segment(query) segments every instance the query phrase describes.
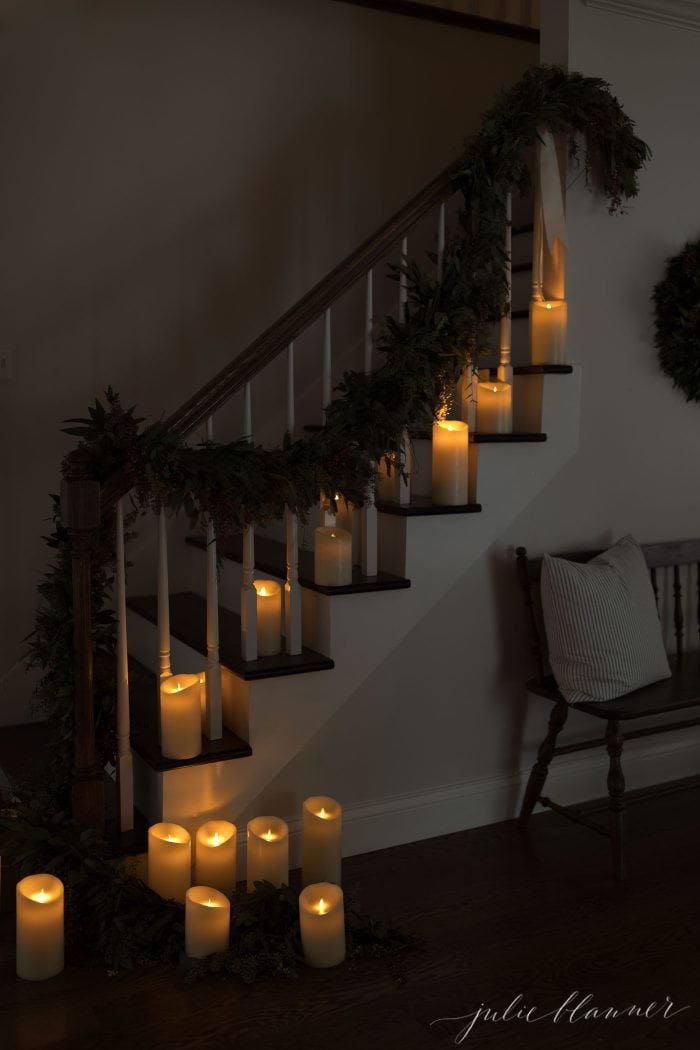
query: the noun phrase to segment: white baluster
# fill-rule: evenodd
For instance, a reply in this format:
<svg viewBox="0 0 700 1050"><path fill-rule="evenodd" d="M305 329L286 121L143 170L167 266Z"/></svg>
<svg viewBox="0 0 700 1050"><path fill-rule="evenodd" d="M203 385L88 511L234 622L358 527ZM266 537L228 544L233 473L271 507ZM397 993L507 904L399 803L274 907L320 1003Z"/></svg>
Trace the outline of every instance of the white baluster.
<svg viewBox="0 0 700 1050"><path fill-rule="evenodd" d="M398 470L394 474L394 481L396 488L396 501L401 505L409 505L411 500L411 490L412 456L408 431L405 431L402 438L402 457L404 466L405 478ZM405 322L407 297L408 299L406 275L402 272L400 276L399 287L399 299L398 318L400 323ZM408 252L408 239L404 236L401 246L402 263L407 262Z"/></svg>
<svg viewBox="0 0 700 1050"><path fill-rule="evenodd" d="M299 655L302 650L302 632L301 591L298 575L298 521L296 515L287 507L285 511L286 565L286 581L284 591L285 607L284 611L285 623L285 650L288 655ZM287 350L287 430L291 439L294 440L295 424L295 395L294 350L292 343Z"/></svg>
<svg viewBox="0 0 700 1050"><path fill-rule="evenodd" d="M369 375L372 371L373 345L373 270L371 269L367 272L366 295L365 331L364 350L364 372Z"/></svg>
<svg viewBox="0 0 700 1050"><path fill-rule="evenodd" d="M512 320L511 316L512 304L512 263L511 259L512 245L512 230L511 226L512 212L512 195L508 193L506 199L506 231L505 238L506 272L508 289L507 296L508 312L500 319L500 359L497 376L499 381L513 384L513 370L511 358L512 334Z"/></svg>
<svg viewBox="0 0 700 1050"><path fill-rule="evenodd" d="M331 311L329 307L325 312L324 321L324 332L322 370L322 423L326 422L326 407L330 404L332 393L332 348L331 325ZM322 526L331 527L335 526L336 519L331 502L332 494L321 493L320 500L320 518Z"/></svg>
<svg viewBox="0 0 700 1050"><path fill-rule="evenodd" d="M208 518L206 528L207 551L206 556L206 625L207 647L205 732L208 740L220 740L223 734L221 671L219 655L219 617L218 594L217 557L216 540L213 523ZM207 441L213 441L213 416L207 419Z"/></svg>
<svg viewBox="0 0 700 1050"><path fill-rule="evenodd" d="M331 328L331 311L329 307L325 312L324 321L323 359L322 364L322 422L325 423L326 417L326 409L331 400L332 392L332 351Z"/></svg>
<svg viewBox="0 0 700 1050"><path fill-rule="evenodd" d="M171 663L168 569L167 534L165 511L161 507L158 518L158 565L157 606L159 649L159 676L160 680L172 675Z"/></svg>
<svg viewBox="0 0 700 1050"><path fill-rule="evenodd" d="M127 631L126 620L125 572L123 509L121 499L117 502L116 521L116 591L117 635L117 695L116 699L117 731L117 777L119 800L119 812L120 828L122 832L132 830L134 826L133 762L130 741L129 685Z"/></svg>
<svg viewBox="0 0 700 1050"><path fill-rule="evenodd" d="M438 282L442 280L444 259L446 222L446 206L444 201L440 206L438 220L437 255L437 278Z"/></svg>
<svg viewBox="0 0 700 1050"><path fill-rule="evenodd" d="M536 301L543 301L544 297L543 291L544 273L544 235L542 201L538 173L535 178L533 227L532 288L532 299Z"/></svg>
<svg viewBox="0 0 700 1050"><path fill-rule="evenodd" d="M375 502L375 483L372 479L368 486L365 503L361 511L361 553L362 573L366 576L375 576L378 570L377 553L378 544L377 537L378 523ZM366 299L364 368L366 374L370 374L372 370L373 344L373 271L369 270L367 276ZM371 465L376 471L376 464Z"/></svg>
<svg viewBox="0 0 700 1050"><path fill-rule="evenodd" d="M254 570L255 566L254 549L254 530L252 525L248 525L244 528L241 603L241 643L242 659L248 661L257 660L257 593L254 586ZM244 426L247 440L252 443L252 407L251 382L245 384L244 411Z"/></svg>

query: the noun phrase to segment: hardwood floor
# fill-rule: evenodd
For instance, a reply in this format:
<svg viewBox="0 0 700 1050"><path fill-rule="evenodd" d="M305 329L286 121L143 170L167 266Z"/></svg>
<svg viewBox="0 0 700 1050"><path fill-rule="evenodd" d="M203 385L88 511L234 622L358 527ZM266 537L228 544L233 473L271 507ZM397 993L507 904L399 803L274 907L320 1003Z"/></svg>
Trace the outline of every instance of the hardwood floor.
<svg viewBox="0 0 700 1050"><path fill-rule="evenodd" d="M510 822L348 859L343 872L346 888L357 887L363 906L377 916L392 916L424 940L424 947L403 957L403 984L380 962L326 971L305 970L298 980L261 981L250 987L220 978L187 986L170 968L110 976L89 960L71 959L62 976L37 985L15 979L13 918L5 913L0 924L0 1050L107 1050L136 1047L205 1050L282 1050L351 1050L357 1047L417 1050L453 1046L465 1021L430 1022L442 1017L461 1017L484 1004L502 1012L518 994L541 1014L556 1010L573 992L594 996L589 1006L625 1008L673 999L675 1009L690 1006L670 1019L621 1016L614 1020L480 1021L460 1045L484 1048L616 1048L620 1050L683 1050L700 1045L700 994L698 978L700 838L698 834L699 789L643 802L628 811L628 883L619 886L610 879L609 842L548 813L533 817L529 838L522 838Z"/></svg>

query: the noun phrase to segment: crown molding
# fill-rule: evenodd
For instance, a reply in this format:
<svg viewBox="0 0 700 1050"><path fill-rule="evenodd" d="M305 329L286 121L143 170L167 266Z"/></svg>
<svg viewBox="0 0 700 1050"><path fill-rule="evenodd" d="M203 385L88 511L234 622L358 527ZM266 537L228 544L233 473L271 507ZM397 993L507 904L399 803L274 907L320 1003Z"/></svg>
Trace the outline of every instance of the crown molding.
<svg viewBox="0 0 700 1050"><path fill-rule="evenodd" d="M661 23L688 30L700 31L700 0L585 0L586 4L591 7L654 22Z"/></svg>

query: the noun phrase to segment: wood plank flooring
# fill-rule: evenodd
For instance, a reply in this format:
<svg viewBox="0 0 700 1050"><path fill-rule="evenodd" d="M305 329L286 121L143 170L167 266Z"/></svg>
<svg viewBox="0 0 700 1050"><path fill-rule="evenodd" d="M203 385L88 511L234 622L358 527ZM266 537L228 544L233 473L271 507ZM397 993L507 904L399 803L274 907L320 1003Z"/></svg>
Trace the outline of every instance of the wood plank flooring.
<svg viewBox="0 0 700 1050"><path fill-rule="evenodd" d="M523 839L510 822L352 858L344 862L345 889L356 888L364 907L377 916L394 917L423 940L423 948L402 958L403 983L383 963L373 962L326 971L304 970L298 980L264 980L248 988L236 980L217 979L186 985L170 968L110 976L92 960L72 957L62 976L37 985L15 979L13 917L5 913L0 923L0 1050L107 1050L137 1047L177 1050L298 1050L424 1050L453 1046L464 1022L433 1020L466 1015L482 1004L503 1011L518 994L541 1014L555 1010L574 992L595 997L590 1005L627 1007L672 999L676 1008L691 1006L672 1018L523 1022L480 1022L460 1045L502 1050L595 1048L599 1050L689 1050L700 1045L699 917L700 905L699 789L644 802L628 810L628 883L619 886L611 880L607 841L546 813L533 818L529 837Z"/></svg>

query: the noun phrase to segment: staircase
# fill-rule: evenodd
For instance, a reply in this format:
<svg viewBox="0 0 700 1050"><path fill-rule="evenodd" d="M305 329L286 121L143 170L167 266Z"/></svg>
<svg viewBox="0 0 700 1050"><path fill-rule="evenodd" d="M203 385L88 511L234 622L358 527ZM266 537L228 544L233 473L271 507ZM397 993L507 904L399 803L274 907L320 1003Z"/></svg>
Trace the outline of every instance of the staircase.
<svg viewBox="0 0 700 1050"><path fill-rule="evenodd" d="M120 572L117 608L119 616L118 777L123 831L133 826L133 806L148 823L170 819L191 829L216 816L237 820L396 647L565 464L578 448L580 373L569 365L530 364L528 341L528 305L533 267L532 201L515 204L518 220L512 227L512 328L500 332L500 353L482 361L494 379L499 361L513 385L513 433L487 434L474 429L473 407L454 409L471 415L469 502L459 506L435 505L431 499L431 435L412 435L411 485L388 484L342 524L352 529L355 563L351 583L337 588L315 584L311 543L300 532L299 524L291 514L255 536L252 527L217 546L214 534L191 535L177 522L160 518L158 545L138 551L139 558L158 561L158 593L125 593ZM365 345L349 349L372 368L376 266L401 244L402 255L426 216L438 220L435 237L411 245L415 255L437 242L439 255L452 205L450 170L443 172L175 414L166 425L174 433L196 433L205 424L211 437L216 412L243 391L242 433L253 435L252 385L268 362L287 353L287 410L285 418L260 421L266 433L315 429L319 411L331 398L334 348L347 360L341 332L331 332L331 309L358 281L366 283ZM165 759L158 743L158 682L163 674L206 672L208 681L203 688L203 751L196 759ZM256 656L253 581L264 577L279 581L286 590L285 651L276 656ZM320 316L325 319L322 350L321 407L296 393L293 341ZM114 477L102 489L102 507L112 506L128 492L129 478ZM320 506L317 521L333 521L329 506ZM397 308L400 317L405 299L405 286L400 281ZM167 581L174 576L178 586L171 592Z"/></svg>

